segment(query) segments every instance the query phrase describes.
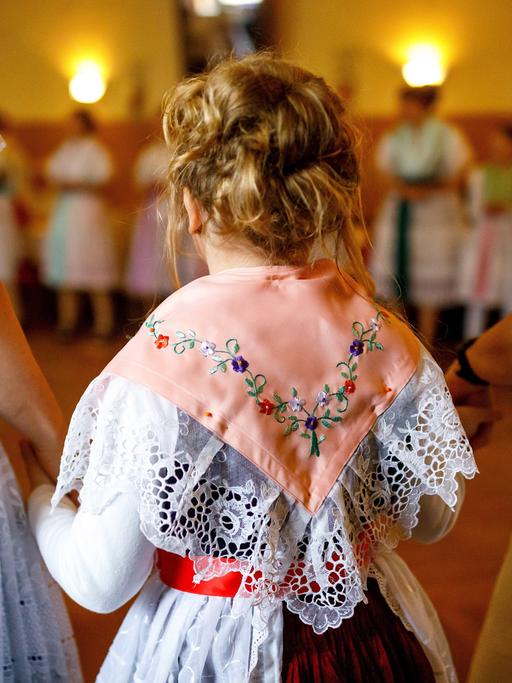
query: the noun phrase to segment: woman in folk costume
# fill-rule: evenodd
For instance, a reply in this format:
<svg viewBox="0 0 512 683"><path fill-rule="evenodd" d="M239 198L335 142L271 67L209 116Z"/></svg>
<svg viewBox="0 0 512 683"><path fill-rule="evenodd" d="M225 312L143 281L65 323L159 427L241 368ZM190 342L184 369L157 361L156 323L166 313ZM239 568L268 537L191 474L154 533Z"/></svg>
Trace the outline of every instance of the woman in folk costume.
<svg viewBox="0 0 512 683"><path fill-rule="evenodd" d="M164 141L155 140L144 147L137 158L134 171L135 182L140 189L144 191L143 205L138 214L132 238L125 284L129 295L146 301L151 305L155 296L166 297L172 290L168 266L165 253L165 227L167 220L165 203L161 201L168 164L168 150Z"/></svg>
<svg viewBox="0 0 512 683"><path fill-rule="evenodd" d="M455 303L456 267L463 231L463 212L457 192L458 182L470 159L470 151L459 130L435 117L433 110L437 97L437 89L432 87L406 88L401 94L401 123L395 130L385 135L378 148L377 165L391 183L391 190L380 212L375 226L374 241L375 249L371 269L375 277L378 293L388 299L397 297L419 309L418 327L427 340L431 340L435 333L438 310Z"/></svg>
<svg viewBox="0 0 512 683"><path fill-rule="evenodd" d="M139 213L132 238L126 280L126 288L130 296L140 298L151 306L154 302L155 295L160 298L169 295L173 288L165 245L165 230L168 218L166 203L163 199L169 156L167 146L163 140L155 140L143 148L136 162L135 169L135 181L145 194L142 207ZM188 240L188 249L191 253L178 256L178 273L180 284L186 284L206 272L199 258L193 254L194 250L190 240Z"/></svg>
<svg viewBox="0 0 512 683"><path fill-rule="evenodd" d="M78 320L78 293L83 290L90 295L93 310L95 335L106 338L113 332L113 313L110 292L117 280L116 260L107 212L101 194L104 187L112 177L112 164L108 152L96 136L96 125L90 113L85 110L78 110L72 116L72 135L57 149L48 162L48 177L57 187L59 192L50 222L45 245L44 262L44 274L47 284L58 289L58 320L59 332L66 338L74 333Z"/></svg>
<svg viewBox="0 0 512 683"><path fill-rule="evenodd" d="M183 287L164 301L85 393L72 418L56 490L32 462L31 524L52 575L77 602L99 612L117 609L143 587L114 642L97 679L101 683L184 681L246 682L363 681L456 681L449 649L433 607L410 571L393 550L400 540L412 536L428 543L446 534L455 522L464 491L463 477L473 477L477 467L437 365L405 325L371 300L372 283L362 264L351 221L358 194L359 174L354 133L337 95L320 77L265 54L222 63L209 72L178 85L167 101L163 123L169 145L170 229L187 226L208 263L210 274ZM327 257L309 264L310 251L322 244ZM79 509L64 495L73 489L80 489Z"/></svg>
<svg viewBox="0 0 512 683"><path fill-rule="evenodd" d="M500 308L503 315L512 312L512 124L495 129L491 139L491 160L473 171L469 179L469 191L470 209L474 224L473 230L465 251L461 266L461 297L467 306L465 325L465 338L477 337L484 330L488 311L493 308Z"/></svg>
<svg viewBox="0 0 512 683"><path fill-rule="evenodd" d="M74 638L59 589L49 576L43 564L30 530L19 488L5 452L0 445L0 683L81 683L82 679ZM30 439L46 469L51 473L59 469L57 455L62 444L64 421L54 398L31 353L12 308L5 288L0 284L0 416Z"/></svg>
<svg viewBox="0 0 512 683"><path fill-rule="evenodd" d="M17 309L18 309L17 271L22 254L22 245L19 226L14 201L23 183L25 172L25 165L23 155L16 141L11 133L11 128L7 119L0 112L0 281L6 286Z"/></svg>

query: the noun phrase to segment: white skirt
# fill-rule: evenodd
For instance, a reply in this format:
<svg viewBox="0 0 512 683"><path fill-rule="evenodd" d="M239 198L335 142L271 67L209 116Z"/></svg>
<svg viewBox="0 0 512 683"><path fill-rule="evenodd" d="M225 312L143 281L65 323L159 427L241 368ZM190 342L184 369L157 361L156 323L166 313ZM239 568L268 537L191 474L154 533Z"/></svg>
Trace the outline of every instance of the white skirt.
<svg viewBox="0 0 512 683"><path fill-rule="evenodd" d="M472 304L479 304L488 308L499 307L512 312L512 213L503 216L489 217L482 217L477 226L472 230L462 255L460 274L460 297L463 303Z"/></svg>
<svg viewBox="0 0 512 683"><path fill-rule="evenodd" d="M0 282L10 283L16 280L17 268L21 255L21 241L10 194L0 193Z"/></svg>
<svg viewBox="0 0 512 683"><path fill-rule="evenodd" d="M94 290L109 290L117 284L117 262L114 245L107 214L102 199L93 192L73 191L61 193L57 200L50 222L44 245L43 264L45 282L52 287L65 287L73 289Z"/></svg>
<svg viewBox="0 0 512 683"><path fill-rule="evenodd" d="M408 299L413 305L444 307L457 302L457 270L464 233L464 225L462 209L457 196L451 193L439 193L425 199L411 202L411 224L409 230L409 286ZM376 282L378 294L388 300L396 298L394 280L396 267L398 198L392 194L385 201L374 228L374 250L370 267Z"/></svg>
<svg viewBox="0 0 512 683"><path fill-rule="evenodd" d="M150 579L128 613L111 647L95 683L279 683L281 676L283 619L280 606L265 616L265 622L255 606L237 618L233 599L189 594L168 588L155 573ZM446 638L434 607L405 562L395 552L383 552L376 558L372 576L378 580L381 591L390 607L416 636L431 663L437 683L457 683L457 677Z"/></svg>
<svg viewBox="0 0 512 683"><path fill-rule="evenodd" d="M23 504L15 478L4 451L0 446L0 663L0 683L81 683L82 677L76 647L71 627L59 589L43 567L35 542L29 530Z"/></svg>
<svg viewBox="0 0 512 683"><path fill-rule="evenodd" d="M165 237L167 218L164 203L158 201L158 196L152 193L146 198L145 203L139 212L133 231L125 281L125 286L128 293L135 296L148 297L156 295L168 296L174 289L171 282L171 276L167 261Z"/></svg>

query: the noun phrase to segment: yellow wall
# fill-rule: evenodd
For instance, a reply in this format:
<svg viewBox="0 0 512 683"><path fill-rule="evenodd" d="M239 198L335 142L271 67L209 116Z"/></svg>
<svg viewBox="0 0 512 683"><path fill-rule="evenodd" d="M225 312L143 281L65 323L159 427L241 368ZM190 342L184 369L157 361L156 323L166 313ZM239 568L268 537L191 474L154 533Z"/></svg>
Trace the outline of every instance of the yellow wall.
<svg viewBox="0 0 512 683"><path fill-rule="evenodd" d="M139 64L144 71L147 87L147 112L156 111L164 90L181 75L180 49L176 11L177 4L169 0L6 0L0 4L0 107L22 119L55 119L65 115L73 105L68 95L67 84L77 60L85 58L96 58L105 68L110 84L103 99L97 106L98 113L104 118L114 119L127 117L127 103L133 88L134 72Z"/></svg>
<svg viewBox="0 0 512 683"><path fill-rule="evenodd" d="M304 65L319 72L333 84L338 84L344 73L353 73L356 87L355 107L364 114L389 114L394 110L395 92L402 82L400 71L407 46L414 42L433 42L438 44L444 54L449 70L443 96L442 109L449 113L512 111L512 1L503 0L278 0L280 32L284 52Z"/></svg>
<svg viewBox="0 0 512 683"><path fill-rule="evenodd" d="M336 85L347 75L352 75L356 86L355 108L365 115L387 115L394 111L396 89L401 85L400 68L407 46L415 41L432 41L441 47L450 69L441 107L448 113L512 112L512 2L507 0L269 0L276 12L276 33L286 54L319 72ZM59 119L72 107L67 90L67 82L77 58L96 57L105 67L110 80L107 93L96 109L104 119L126 118L135 65L141 64L145 74L148 94L146 114L156 110L162 94L181 74L180 40L176 10L180 0L5 0L0 11L0 106L22 119Z"/></svg>

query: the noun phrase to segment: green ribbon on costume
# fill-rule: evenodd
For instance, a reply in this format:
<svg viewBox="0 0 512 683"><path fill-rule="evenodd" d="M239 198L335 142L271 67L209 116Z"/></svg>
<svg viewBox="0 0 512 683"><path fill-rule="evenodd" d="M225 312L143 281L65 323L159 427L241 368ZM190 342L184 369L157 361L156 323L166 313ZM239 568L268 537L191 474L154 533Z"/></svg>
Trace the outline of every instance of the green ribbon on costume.
<svg viewBox="0 0 512 683"><path fill-rule="evenodd" d="M8 176L0 171L0 194L4 195L9 194L11 194L12 190L11 184L9 180Z"/></svg>
<svg viewBox="0 0 512 683"><path fill-rule="evenodd" d="M502 205L505 207L512 207L512 165L487 164L483 169L484 185L484 195L486 204L493 204Z"/></svg>
<svg viewBox="0 0 512 683"><path fill-rule="evenodd" d="M47 275L48 285L55 287L62 286L66 275L66 249L68 236L69 214L70 203L72 201L72 192L62 191L57 199L56 204L49 227L48 240L48 244L50 255L48 262Z"/></svg>
<svg viewBox="0 0 512 683"><path fill-rule="evenodd" d="M395 258L395 276L397 295L403 302L407 302L409 293L410 281L410 232L413 219L413 215L414 201L399 198L397 203L396 226L397 234ZM435 176L408 178L401 179L408 185L422 185L426 187L436 185L437 179Z"/></svg>
<svg viewBox="0 0 512 683"><path fill-rule="evenodd" d="M411 219L411 204L409 200L404 199L400 199L397 206L397 232L396 253L395 276L395 284L397 291L397 296L403 300L404 302L408 300L409 277L409 238Z"/></svg>

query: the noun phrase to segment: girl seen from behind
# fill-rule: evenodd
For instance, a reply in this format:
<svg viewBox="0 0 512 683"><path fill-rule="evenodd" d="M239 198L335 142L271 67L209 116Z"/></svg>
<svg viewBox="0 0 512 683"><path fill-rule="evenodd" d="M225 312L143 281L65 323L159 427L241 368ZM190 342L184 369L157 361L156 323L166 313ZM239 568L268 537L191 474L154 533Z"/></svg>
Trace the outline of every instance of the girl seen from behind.
<svg viewBox="0 0 512 683"><path fill-rule="evenodd" d="M118 608L142 589L115 640L98 677L99 682L196 680L201 681L351 681L457 681L449 649L434 609L411 572L394 551L400 540L436 541L453 527L463 498L464 480L477 472L472 453L437 365L404 324L372 301L372 282L363 265L351 223L360 183L355 136L338 96L318 77L284 61L263 54L225 63L178 85L165 102L164 128L169 148L169 226L171 242L179 229L189 231L211 273L177 291L158 307L134 337L87 390L76 409L67 438L57 488L32 461L31 525L52 575L77 602L100 613ZM78 509L65 495L73 489L81 490ZM325 257L309 263L313 249Z"/></svg>

